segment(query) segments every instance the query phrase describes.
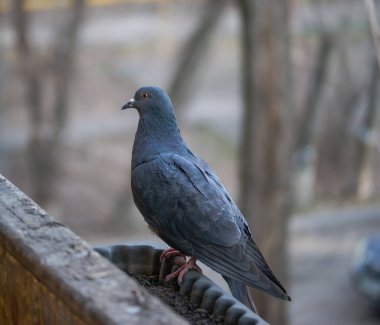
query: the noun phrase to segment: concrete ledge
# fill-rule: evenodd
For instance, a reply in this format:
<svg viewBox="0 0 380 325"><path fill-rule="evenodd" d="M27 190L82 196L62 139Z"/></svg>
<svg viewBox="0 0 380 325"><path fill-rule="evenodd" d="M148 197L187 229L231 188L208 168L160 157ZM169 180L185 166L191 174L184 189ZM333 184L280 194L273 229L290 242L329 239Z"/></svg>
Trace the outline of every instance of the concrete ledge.
<svg viewBox="0 0 380 325"><path fill-rule="evenodd" d="M185 324L185 322L116 267L91 249L92 248L67 228L56 221L13 185L0 175L0 324L140 324Z"/></svg>

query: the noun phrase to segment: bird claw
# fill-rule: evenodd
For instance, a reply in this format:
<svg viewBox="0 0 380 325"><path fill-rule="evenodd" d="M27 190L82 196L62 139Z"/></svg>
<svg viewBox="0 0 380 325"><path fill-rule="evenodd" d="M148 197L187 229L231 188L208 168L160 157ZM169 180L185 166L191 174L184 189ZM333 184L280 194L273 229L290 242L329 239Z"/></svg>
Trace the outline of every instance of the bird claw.
<svg viewBox="0 0 380 325"><path fill-rule="evenodd" d="M160 259L161 264L165 258L166 259L175 256L180 256L186 260L186 256L185 255L181 253L177 250L173 248L169 248L165 250L161 253Z"/></svg>
<svg viewBox="0 0 380 325"><path fill-rule="evenodd" d="M174 256L178 256L182 257L174 260L174 264L178 265L179 267L176 271L170 274L165 277L165 281L170 281L176 278L178 278L178 283L181 284L184 276L189 270L193 269L197 271L198 272L202 273L202 271L200 267L196 264L196 258L192 257L187 262L186 260L186 256L177 250L173 248L170 248L163 251L160 257L160 262L162 262L166 259Z"/></svg>
<svg viewBox="0 0 380 325"><path fill-rule="evenodd" d="M186 273L190 270L195 270L198 272L202 273L202 271L200 267L196 264L196 259L192 257L191 257L188 262L186 262L179 267L176 271L170 274L165 277L165 281L170 281L176 278L177 278L178 283L180 284L183 282L183 278ZM179 263L176 262L177 265L182 264L180 260Z"/></svg>

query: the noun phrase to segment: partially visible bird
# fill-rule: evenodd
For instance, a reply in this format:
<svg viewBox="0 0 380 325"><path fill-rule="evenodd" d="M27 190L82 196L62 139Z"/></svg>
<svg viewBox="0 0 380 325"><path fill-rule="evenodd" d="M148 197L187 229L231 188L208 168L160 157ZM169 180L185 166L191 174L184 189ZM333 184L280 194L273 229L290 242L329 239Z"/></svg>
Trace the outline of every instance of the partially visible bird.
<svg viewBox="0 0 380 325"><path fill-rule="evenodd" d="M133 147L132 158L131 186L135 203L152 230L172 248L165 252L163 257L180 253L191 257L175 274L167 276L168 280L177 276L180 283L184 274L188 269L196 267L197 259L221 274L228 284L234 296L253 310L255 308L247 286L252 286L281 299L290 300L285 290L270 269L251 235L247 222L216 174L206 163L192 152L181 137L176 121L174 110L169 97L163 90L157 87L142 87L121 109L136 108L140 117Z"/></svg>

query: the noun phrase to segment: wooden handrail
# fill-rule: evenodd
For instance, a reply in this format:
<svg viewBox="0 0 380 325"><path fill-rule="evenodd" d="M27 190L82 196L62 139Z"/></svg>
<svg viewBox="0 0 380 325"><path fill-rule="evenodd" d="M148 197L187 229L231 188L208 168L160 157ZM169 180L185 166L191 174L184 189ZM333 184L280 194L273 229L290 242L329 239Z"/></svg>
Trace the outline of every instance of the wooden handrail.
<svg viewBox="0 0 380 325"><path fill-rule="evenodd" d="M90 246L66 227L49 215L18 189L0 175L0 324L126 324L185 324L185 322L115 266L95 252Z"/></svg>

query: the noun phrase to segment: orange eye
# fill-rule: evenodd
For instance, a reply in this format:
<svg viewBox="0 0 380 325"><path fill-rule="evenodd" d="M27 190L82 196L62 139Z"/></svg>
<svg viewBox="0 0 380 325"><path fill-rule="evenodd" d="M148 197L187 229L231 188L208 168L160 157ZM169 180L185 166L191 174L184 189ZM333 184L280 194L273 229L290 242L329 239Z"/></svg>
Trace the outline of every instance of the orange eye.
<svg viewBox="0 0 380 325"><path fill-rule="evenodd" d="M148 98L149 97L148 93L143 93L142 96L144 98Z"/></svg>

